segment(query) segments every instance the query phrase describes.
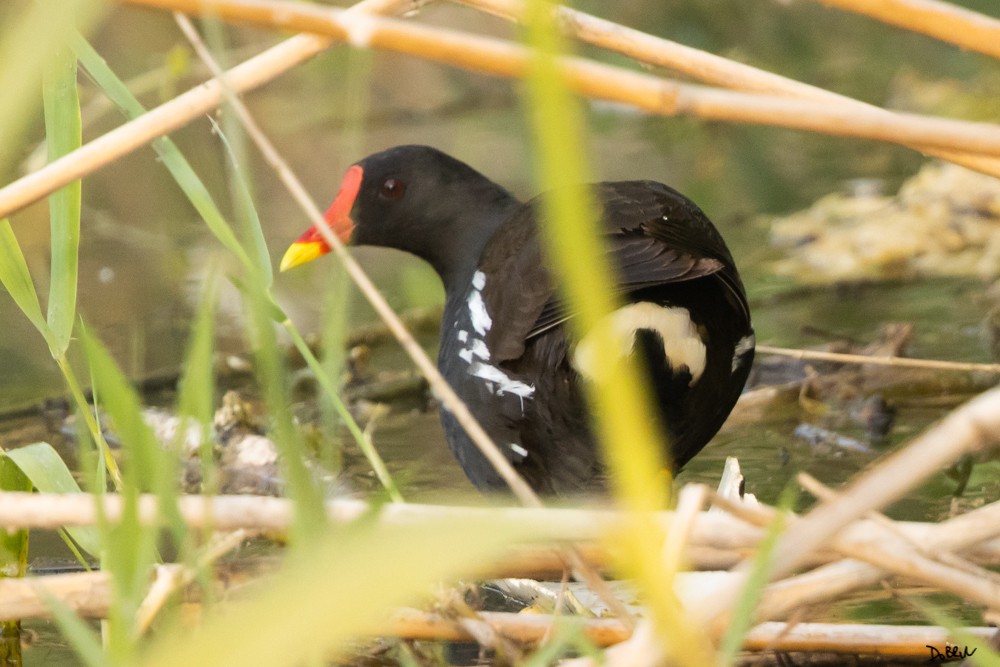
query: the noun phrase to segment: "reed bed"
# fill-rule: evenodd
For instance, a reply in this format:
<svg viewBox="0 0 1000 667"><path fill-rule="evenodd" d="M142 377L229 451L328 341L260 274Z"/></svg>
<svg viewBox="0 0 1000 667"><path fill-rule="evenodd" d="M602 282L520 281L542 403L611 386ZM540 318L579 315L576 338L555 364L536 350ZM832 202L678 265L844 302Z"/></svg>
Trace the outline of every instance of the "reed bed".
<svg viewBox="0 0 1000 667"><path fill-rule="evenodd" d="M818 502L806 514L743 501L694 484L678 490L671 512L665 487L657 486L654 434L628 426L648 421L626 413L601 425L615 482L614 510L547 509L488 438L348 251L327 231L334 253L423 375L504 478L523 508L425 506L406 503L370 441L343 406L336 382L274 299L271 264L248 188L234 176L243 219L232 225L167 134L222 105L232 110L307 218L325 232L321 214L289 164L238 98L337 43L396 52L489 75L527 79L541 183L550 187L588 179L572 142L552 140L554 123L573 127L579 96L627 104L650 114L757 124L896 143L1000 177L1000 126L886 110L542 1L465 0L461 3L525 24L527 45L392 17L428 3L409 0L364 0L346 10L275 0L121 0L125 3L172 11L213 78L147 112L76 30L95 20L96 10L80 2L80 24L60 19L60 49L42 43L37 60L46 65L45 103L49 164L0 188L0 219L50 196L53 268L46 315L10 222L0 227L0 279L46 343L83 418L80 481L60 469L45 446L0 457L0 525L11 532L4 545L18 574L25 574L28 530L57 529L95 571L0 579L0 622L52 616L86 664L303 664L343 656L360 637L391 636L407 640L476 641L506 662L544 665L569 654L578 665L731 664L743 652L823 652L927 659L928 647L963 646L985 664L1000 664L987 644L996 629L966 627L929 607L919 608L934 626L891 626L803 622L851 596L901 597L898 587L953 594L994 619L1000 610L1000 502L933 524L893 521L878 513L947 465L1000 443L1000 388L981 394L834 493L807 476L798 481ZM288 499L212 495L213 324L219 275L206 284L179 385L178 413L201 430L206 495L177 493L177 447L164 449L141 420L141 399L98 339L75 316L81 179L150 142L219 242L231 253L249 318L258 378L278 442ZM288 334L369 460L391 502L327 499L304 465L308 453L287 409L287 376L277 352L276 327ZM472 611L455 592L430 593L431 584L461 576L507 578L571 574L591 589L614 617L597 619L551 612L532 615ZM897 0L878 18L996 56L997 21L942 3ZM301 32L224 72L187 15ZM217 567L248 539L264 536L289 541L285 563L243 586L230 586ZM130 120L84 145L80 136L77 61ZM701 86L568 54L567 39L576 39L705 81ZM97 402L113 421L127 455L120 470L66 352L81 350ZM592 325L612 306L564 260L562 267ZM581 219L581 201L552 201L551 247L560 248ZM643 405L641 389L625 374L593 399L597 405ZM919 362L762 348L764 352L851 363L915 365ZM637 617L604 579L610 574L633 580L643 609ZM924 368L996 372L998 366L927 360ZM175 562L164 562L158 547L164 533L178 546ZM26 26L53 17L51 2L39 1ZM106 620L100 637L82 618ZM198 618L185 626L178 600ZM859 11L858 3L822 0L826 4ZM593 248L580 247L573 256L599 256ZM17 647L3 647L16 665Z"/></svg>

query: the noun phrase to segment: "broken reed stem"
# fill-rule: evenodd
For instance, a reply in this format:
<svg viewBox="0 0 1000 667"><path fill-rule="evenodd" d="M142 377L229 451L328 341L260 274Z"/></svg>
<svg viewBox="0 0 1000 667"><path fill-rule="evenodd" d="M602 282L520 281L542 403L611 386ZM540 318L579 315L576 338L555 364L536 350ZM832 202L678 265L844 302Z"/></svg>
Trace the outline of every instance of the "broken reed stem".
<svg viewBox="0 0 1000 667"><path fill-rule="evenodd" d="M860 109L891 114L891 112L871 104L763 70L605 20L565 6L556 6L552 8L557 24L565 34L596 46L620 53L643 63L666 68L709 84L729 89L790 96L803 99L848 106ZM1000 177L1000 159L967 153L944 151L913 144L914 149L989 175ZM524 14L524 0L452 0L511 21L519 21Z"/></svg>
<svg viewBox="0 0 1000 667"><path fill-rule="evenodd" d="M866 355L786 348L764 345L757 345L755 349L757 353L789 357L800 360L828 361L837 363L932 369L951 371L1000 373L1000 364L960 362L906 358L902 357L876 357Z"/></svg>
<svg viewBox="0 0 1000 667"><path fill-rule="evenodd" d="M623 102L657 114L687 114L709 119L759 123L843 135L969 151L976 154L1000 151L1000 130L988 124L976 124L881 111L863 111L854 105L836 109L828 103L805 102L782 97L720 91L666 81L650 76L577 58L562 60L571 87L582 95ZM234 91L244 92L269 81L332 44L332 38L352 38L356 45L376 46L499 76L517 76L524 72L527 52L518 45L446 30L342 13L289 2L262 3L258 0L126 0L132 3L184 11L201 11L238 20L254 20L266 25L327 32L329 36L299 35L227 71L227 81ZM223 94L217 83L210 82L197 87L94 140L62 158L0 189L0 217L6 216L208 112L220 104Z"/></svg>
<svg viewBox="0 0 1000 667"><path fill-rule="evenodd" d="M864 15L882 22L936 38L941 41L996 58L1000 58L1000 20L950 3L936 0L816 0L823 5Z"/></svg>

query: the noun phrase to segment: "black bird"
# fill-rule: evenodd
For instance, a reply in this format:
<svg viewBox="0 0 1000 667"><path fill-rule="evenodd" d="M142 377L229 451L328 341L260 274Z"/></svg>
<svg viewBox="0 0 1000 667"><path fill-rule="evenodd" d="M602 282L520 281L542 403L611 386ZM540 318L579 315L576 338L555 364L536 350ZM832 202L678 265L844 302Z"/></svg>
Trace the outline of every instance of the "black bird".
<svg viewBox="0 0 1000 667"><path fill-rule="evenodd" d="M568 339L565 324L572 315L562 303L538 240L537 223L538 198L523 203L473 168L435 149L424 146L399 146L367 157L350 168L325 219L344 243L390 247L407 251L429 262L443 280L446 294L438 367L499 447L534 489L545 494L568 494L604 489L607 478L594 441L583 393L591 345L585 337L577 346ZM651 180L594 183L593 198L601 206L607 250L616 273L615 293L624 305L611 316L622 341L622 354L639 354L670 442L669 457L677 470L698 453L720 428L743 389L754 356L754 337L745 291L731 255L717 229L695 204L668 186ZM446 408L440 413L449 446L471 481L482 490L503 489L504 483ZM330 251L317 230L311 228L290 247L281 264L282 271Z"/></svg>

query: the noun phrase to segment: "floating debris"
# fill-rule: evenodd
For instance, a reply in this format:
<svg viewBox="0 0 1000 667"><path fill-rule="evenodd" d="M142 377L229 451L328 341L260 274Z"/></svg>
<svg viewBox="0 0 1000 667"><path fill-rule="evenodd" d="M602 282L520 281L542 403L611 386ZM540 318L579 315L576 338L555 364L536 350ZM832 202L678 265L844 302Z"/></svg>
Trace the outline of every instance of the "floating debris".
<svg viewBox="0 0 1000 667"><path fill-rule="evenodd" d="M771 222L771 243L786 251L787 257L774 265L775 272L805 282L823 282L898 279L934 275L989 277L1000 275L1000 180L955 165L935 162L925 166L904 184L895 196L881 196L869 188L854 188L850 194L832 194L822 198L810 208Z"/></svg>

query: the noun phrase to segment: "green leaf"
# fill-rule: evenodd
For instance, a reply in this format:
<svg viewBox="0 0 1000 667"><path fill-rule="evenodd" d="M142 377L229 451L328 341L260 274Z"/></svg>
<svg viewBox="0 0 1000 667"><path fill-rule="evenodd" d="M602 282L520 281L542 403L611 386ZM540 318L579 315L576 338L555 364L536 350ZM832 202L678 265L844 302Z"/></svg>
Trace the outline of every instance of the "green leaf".
<svg viewBox="0 0 1000 667"><path fill-rule="evenodd" d="M29 534L26 529L9 531L0 531L0 578L7 577L24 577L27 570L27 555ZM6 456L0 455L0 491L9 492L30 492L32 487L31 482L18 467Z"/></svg>
<svg viewBox="0 0 1000 667"><path fill-rule="evenodd" d="M54 339L51 331L42 314L41 309L32 279L22 252L8 220L3 218L0 222L0 281L21 310L46 340L50 348L54 350Z"/></svg>
<svg viewBox="0 0 1000 667"><path fill-rule="evenodd" d="M85 327L81 327L81 338L90 368L94 389L95 401L112 419L114 431L118 434L128 458L128 464L125 477L126 485L143 492L157 492L158 482L164 475L165 455L151 428L144 420L140 398L107 350Z"/></svg>
<svg viewBox="0 0 1000 667"><path fill-rule="evenodd" d="M51 278L48 306L48 321L58 354L64 354L69 345L75 318L78 270L78 253L80 238L81 181L74 181L49 196L51 241ZM69 50L61 49L58 55L46 70L43 88L44 111L49 160L53 161L79 148L82 142L81 118L77 82L77 60Z"/></svg>
<svg viewBox="0 0 1000 667"><path fill-rule="evenodd" d="M784 512L792 508L797 498L797 488L790 485L785 488L778 501L779 511L769 525L763 538L759 543L753 558L750 571L733 611L727 631L720 644L715 663L721 667L735 663L735 658L742 645L755 619L755 612L770 578L773 554L779 538L787 527L787 516Z"/></svg>
<svg viewBox="0 0 1000 667"><path fill-rule="evenodd" d="M103 568L110 572L113 578L114 597L109 611L108 652L114 660L126 660L134 654L137 647L135 629L136 613L147 591L149 577L157 558L155 545L158 533L156 526L145 527L139 523L138 504L139 493L148 491L158 493L162 516L173 522L177 517L176 496L173 487L176 465L164 450L143 418L140 399L106 349L85 327L80 326L80 337L90 368L96 404L110 416L127 458L124 468L123 505L121 520L105 532Z"/></svg>
<svg viewBox="0 0 1000 667"><path fill-rule="evenodd" d="M45 493L79 494L81 490L65 462L51 445L43 441L8 451L5 457L15 464L36 490ZM99 533L94 527L67 527L66 530L76 543L94 557L100 556L101 543Z"/></svg>
<svg viewBox="0 0 1000 667"><path fill-rule="evenodd" d="M210 230L223 245L232 252L249 271L257 271L257 266L249 257L205 186L189 163L174 143L168 138L163 137L153 142L153 147L183 192L205 221ZM141 115L146 111L117 75L112 71L105 61L81 35L77 34L70 39L70 46L88 73L107 96L122 109L128 118L133 119Z"/></svg>

